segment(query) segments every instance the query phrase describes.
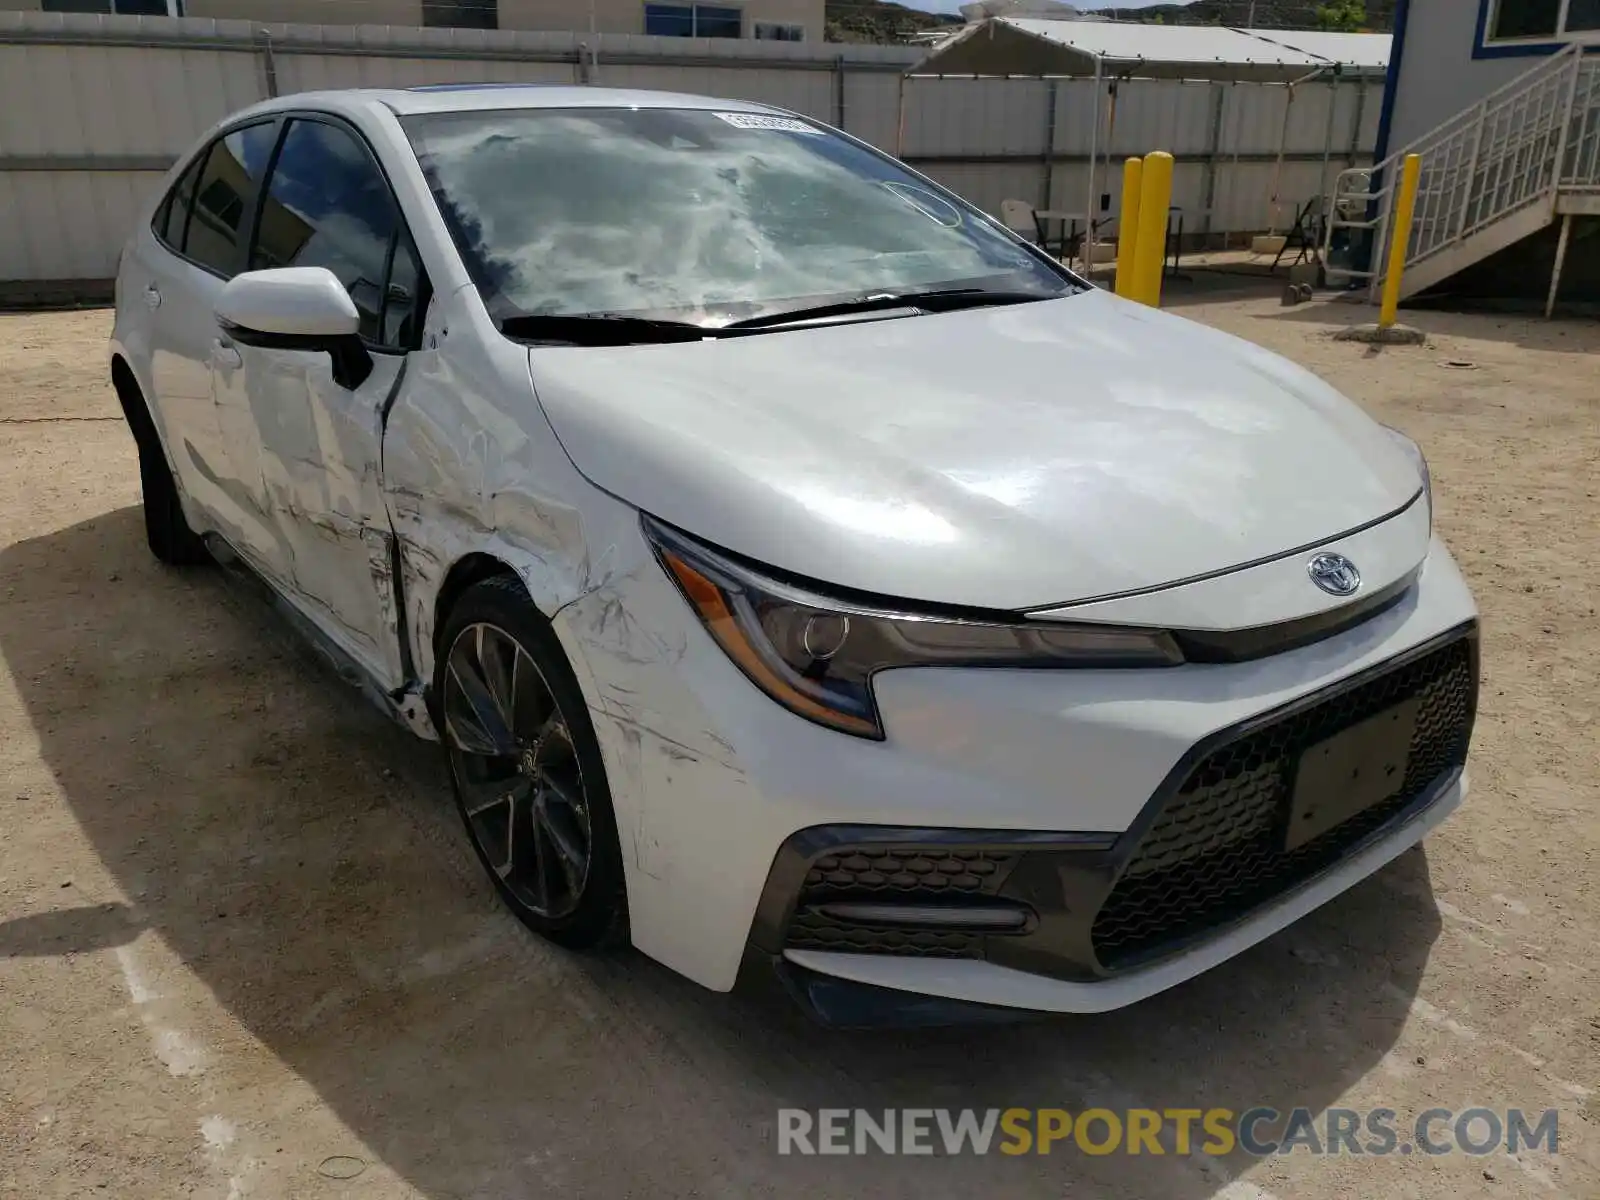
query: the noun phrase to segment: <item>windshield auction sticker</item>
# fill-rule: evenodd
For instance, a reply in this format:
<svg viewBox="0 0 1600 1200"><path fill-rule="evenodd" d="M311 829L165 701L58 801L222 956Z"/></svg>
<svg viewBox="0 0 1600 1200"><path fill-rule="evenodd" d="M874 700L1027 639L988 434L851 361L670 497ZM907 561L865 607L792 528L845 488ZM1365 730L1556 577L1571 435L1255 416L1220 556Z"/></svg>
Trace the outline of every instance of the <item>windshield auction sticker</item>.
<svg viewBox="0 0 1600 1200"><path fill-rule="evenodd" d="M799 119L758 113L729 113L719 112L714 115L728 124L743 129L779 131L817 135L821 135L823 131Z"/></svg>

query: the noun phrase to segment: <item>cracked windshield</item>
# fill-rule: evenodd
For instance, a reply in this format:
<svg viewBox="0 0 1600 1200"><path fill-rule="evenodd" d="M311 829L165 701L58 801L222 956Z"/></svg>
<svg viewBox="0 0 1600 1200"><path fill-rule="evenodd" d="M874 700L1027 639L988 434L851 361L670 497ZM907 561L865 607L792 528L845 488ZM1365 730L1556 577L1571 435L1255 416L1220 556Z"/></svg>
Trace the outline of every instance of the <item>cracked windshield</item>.
<svg viewBox="0 0 1600 1200"><path fill-rule="evenodd" d="M619 314L670 318L714 325L837 298L951 287L1056 296L1076 291L1075 284L973 210L913 176L896 163L798 118L692 109L556 109L435 114L406 120L406 129L461 252L493 316Z"/></svg>

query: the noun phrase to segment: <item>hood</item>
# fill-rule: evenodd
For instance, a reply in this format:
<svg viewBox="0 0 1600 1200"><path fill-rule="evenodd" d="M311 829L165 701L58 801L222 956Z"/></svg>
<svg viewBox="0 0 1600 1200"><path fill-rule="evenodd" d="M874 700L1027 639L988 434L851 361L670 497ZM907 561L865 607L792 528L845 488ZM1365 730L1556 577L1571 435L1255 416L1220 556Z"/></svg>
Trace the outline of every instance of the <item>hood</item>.
<svg viewBox="0 0 1600 1200"><path fill-rule="evenodd" d="M1159 587L1316 545L1403 508L1422 486L1414 464L1379 425L1313 375L1240 339L1096 291L1052 301L683 344L606 348L531 348L530 369L539 400L572 462L595 484L649 513L723 548L813 580L890 597L999 609L1044 607Z"/></svg>

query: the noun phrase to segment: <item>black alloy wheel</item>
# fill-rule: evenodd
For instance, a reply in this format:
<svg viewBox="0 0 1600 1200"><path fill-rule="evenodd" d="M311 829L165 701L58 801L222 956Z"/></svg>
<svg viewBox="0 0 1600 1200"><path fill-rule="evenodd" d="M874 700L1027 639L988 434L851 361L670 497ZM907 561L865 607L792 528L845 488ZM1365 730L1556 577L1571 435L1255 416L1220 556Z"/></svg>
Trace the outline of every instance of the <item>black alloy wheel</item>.
<svg viewBox="0 0 1600 1200"><path fill-rule="evenodd" d="M622 907L620 852L599 752L587 710L557 643L513 579L495 578L467 590L446 627L435 692L458 803L474 847L508 905L529 927L563 944L580 948L600 940L617 923Z"/></svg>

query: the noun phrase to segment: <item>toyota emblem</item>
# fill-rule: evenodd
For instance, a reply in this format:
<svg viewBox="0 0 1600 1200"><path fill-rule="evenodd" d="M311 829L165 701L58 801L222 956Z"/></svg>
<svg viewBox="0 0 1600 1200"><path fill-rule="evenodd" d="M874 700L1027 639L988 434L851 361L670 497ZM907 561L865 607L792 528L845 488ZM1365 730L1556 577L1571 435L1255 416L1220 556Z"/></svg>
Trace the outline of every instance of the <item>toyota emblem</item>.
<svg viewBox="0 0 1600 1200"><path fill-rule="evenodd" d="M1338 553L1321 553L1311 558L1307 568L1312 581L1323 591L1336 596L1348 596L1356 592L1361 584L1361 575L1352 561Z"/></svg>

